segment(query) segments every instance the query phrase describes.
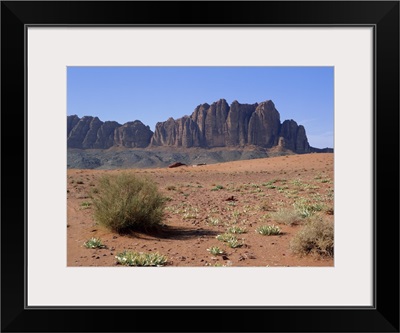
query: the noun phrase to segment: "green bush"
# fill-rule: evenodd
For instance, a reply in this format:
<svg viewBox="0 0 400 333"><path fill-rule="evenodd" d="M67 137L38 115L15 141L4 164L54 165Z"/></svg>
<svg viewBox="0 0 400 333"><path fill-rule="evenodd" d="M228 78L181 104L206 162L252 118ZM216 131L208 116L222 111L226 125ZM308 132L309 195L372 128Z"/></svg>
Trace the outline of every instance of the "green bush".
<svg viewBox="0 0 400 333"><path fill-rule="evenodd" d="M300 255L315 254L323 256L329 256L333 257L334 253L334 226L333 222L326 220L322 216L314 215L294 237L290 243L290 247L293 252Z"/></svg>
<svg viewBox="0 0 400 333"><path fill-rule="evenodd" d="M141 178L132 174L126 173L122 173L117 175L105 175L99 179L98 192L93 198L94 217L97 222L116 232L123 233L133 230L147 230L162 225L163 217L164 213L165 199L158 191L157 186L150 180L146 178Z"/></svg>

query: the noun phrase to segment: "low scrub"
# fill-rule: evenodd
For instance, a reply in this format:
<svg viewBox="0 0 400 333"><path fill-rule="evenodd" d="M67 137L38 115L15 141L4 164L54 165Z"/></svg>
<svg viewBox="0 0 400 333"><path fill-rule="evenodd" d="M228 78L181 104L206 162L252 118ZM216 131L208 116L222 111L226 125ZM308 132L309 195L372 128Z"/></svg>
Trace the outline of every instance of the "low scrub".
<svg viewBox="0 0 400 333"><path fill-rule="evenodd" d="M116 255L117 263L122 265L129 266L162 266L168 261L167 257L156 252L152 253L133 252L129 251L125 251Z"/></svg>
<svg viewBox="0 0 400 333"><path fill-rule="evenodd" d="M156 185L150 180L146 178L140 178L132 174L124 173L116 175L106 175L100 178L97 194L93 196L94 217L97 222L116 232L123 233L133 230L147 230L162 225L164 213L165 199L159 192Z"/></svg>
<svg viewBox="0 0 400 333"><path fill-rule="evenodd" d="M293 252L300 255L314 254L322 256L329 256L333 257L334 253L334 224L331 222L318 215L315 215L309 219L302 229L295 235L290 244L290 247Z"/></svg>
<svg viewBox="0 0 400 333"><path fill-rule="evenodd" d="M299 212L297 210L289 209L279 209L278 211L270 213L270 217L278 224L293 225L300 223L303 219Z"/></svg>

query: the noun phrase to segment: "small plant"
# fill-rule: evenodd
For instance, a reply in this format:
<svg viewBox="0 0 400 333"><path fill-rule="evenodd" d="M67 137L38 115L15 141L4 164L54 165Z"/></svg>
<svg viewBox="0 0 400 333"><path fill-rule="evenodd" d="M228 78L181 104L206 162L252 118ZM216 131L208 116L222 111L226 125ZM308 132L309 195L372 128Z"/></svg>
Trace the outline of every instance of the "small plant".
<svg viewBox="0 0 400 333"><path fill-rule="evenodd" d="M256 230L256 232L262 235L276 235L281 234L281 231L279 227L274 225L265 225L258 227Z"/></svg>
<svg viewBox="0 0 400 333"><path fill-rule="evenodd" d="M176 186L172 185L170 185L166 187L167 190L172 191L176 190Z"/></svg>
<svg viewBox="0 0 400 333"><path fill-rule="evenodd" d="M293 253L301 255L314 254L322 256L328 256L333 257L334 253L334 226L332 222L324 219L320 216L316 215L309 219L309 220L305 226L295 235L290 244L290 247Z"/></svg>
<svg viewBox="0 0 400 333"><path fill-rule="evenodd" d="M243 243L240 243L237 239L236 237L232 237L226 242L229 247L234 248L240 247L243 246Z"/></svg>
<svg viewBox="0 0 400 333"><path fill-rule="evenodd" d="M137 252L125 251L118 254L114 257L117 259L117 263L122 265L129 266L162 266L168 261L167 257L156 252L154 253L147 253Z"/></svg>
<svg viewBox="0 0 400 333"><path fill-rule="evenodd" d="M224 233L224 234L217 235L216 238L218 240L224 242L226 242L233 237L234 237L234 236L228 233Z"/></svg>
<svg viewBox="0 0 400 333"><path fill-rule="evenodd" d="M210 190L215 191L216 191L224 189L225 188L221 185L216 185L215 187Z"/></svg>
<svg viewBox="0 0 400 333"><path fill-rule="evenodd" d="M237 238L233 235L228 233L224 233L226 234L217 235L216 238L218 240L225 242L228 246L232 248L240 247L244 244L242 243L240 243Z"/></svg>
<svg viewBox="0 0 400 333"><path fill-rule="evenodd" d="M322 183L329 183L332 181L328 178L327 179L323 179L319 181Z"/></svg>
<svg viewBox="0 0 400 333"><path fill-rule="evenodd" d="M300 200L302 201L295 202L294 205L295 208L299 213L301 217L306 218L310 217L316 212L322 211L324 207L322 204L318 203L311 203L304 200Z"/></svg>
<svg viewBox="0 0 400 333"><path fill-rule="evenodd" d="M232 212L232 217L235 219L240 218L238 217L242 214L238 211L236 210Z"/></svg>
<svg viewBox="0 0 400 333"><path fill-rule="evenodd" d="M101 240L98 238L96 238L92 237L92 238L85 242L84 245L87 248L93 249L96 248L103 248L106 246L104 245L103 245Z"/></svg>
<svg viewBox="0 0 400 333"><path fill-rule="evenodd" d="M91 204L90 202L82 202L80 206L83 208L81 209L86 209L90 208Z"/></svg>
<svg viewBox="0 0 400 333"><path fill-rule="evenodd" d="M145 230L163 225L165 198L159 193L155 183L146 178L140 178L135 175L127 173L123 173L116 175L106 175L99 179L99 193L93 196L94 218L99 224L107 227L114 231L121 233L136 229Z"/></svg>
<svg viewBox="0 0 400 333"><path fill-rule="evenodd" d="M209 252L213 255L220 255L224 254L224 251L220 248L217 246L213 246L206 250Z"/></svg>
<svg viewBox="0 0 400 333"><path fill-rule="evenodd" d="M217 218L209 217L207 223L208 224L214 226L216 226L220 224L220 220Z"/></svg>
<svg viewBox="0 0 400 333"><path fill-rule="evenodd" d="M232 226L227 229L227 232L233 234L241 234L246 232L246 229L241 227L236 226Z"/></svg>

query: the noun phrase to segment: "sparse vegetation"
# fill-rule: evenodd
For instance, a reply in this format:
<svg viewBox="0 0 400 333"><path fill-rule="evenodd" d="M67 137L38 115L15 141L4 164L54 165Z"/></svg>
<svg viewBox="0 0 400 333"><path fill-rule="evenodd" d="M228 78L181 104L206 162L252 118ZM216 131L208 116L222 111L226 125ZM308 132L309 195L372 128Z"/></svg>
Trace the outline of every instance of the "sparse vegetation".
<svg viewBox="0 0 400 333"><path fill-rule="evenodd" d="M229 240L233 237L234 237L234 236L228 233L224 233L224 234L217 235L216 238L218 240L223 242L227 242Z"/></svg>
<svg viewBox="0 0 400 333"><path fill-rule="evenodd" d="M210 217L207 220L207 224L214 226L216 226L220 224L220 220L218 218Z"/></svg>
<svg viewBox="0 0 400 333"><path fill-rule="evenodd" d="M243 243L239 242L237 238L236 237L232 237L226 242L229 247L234 248L240 247L243 246Z"/></svg>
<svg viewBox="0 0 400 333"><path fill-rule="evenodd" d="M153 253L147 253L137 252L125 251L118 254L114 257L117 259L117 263L122 265L129 266L163 266L168 260L166 256L162 255L157 252Z"/></svg>
<svg viewBox="0 0 400 333"><path fill-rule="evenodd" d="M236 162L225 165L211 165L199 167L170 169L166 168L139 169L101 170L67 170L68 214L66 231L69 239L67 265L72 266L175 266L234 266L238 267L251 266L333 266L333 249L324 237L316 236L315 220L326 221L333 229L334 215L333 159L331 155L299 155L282 162L283 158ZM157 195L147 197L157 198L159 214L155 220L150 216L154 211L144 198L153 190L148 189L144 192L127 181L117 184L116 177L120 174L135 178L135 181L151 183ZM97 206L103 208L110 224L102 223L96 216L98 210ZM330 163L329 169L317 161L319 156ZM90 244L90 237L101 238L98 245ZM76 251L76 247L69 250L78 239L79 256ZM134 210L141 211L135 215L135 220L129 219ZM314 261L313 254L322 257ZM102 200L109 200L106 206ZM76 183L83 180L82 186ZM103 174L109 179L104 181Z"/></svg>
<svg viewBox="0 0 400 333"><path fill-rule="evenodd" d="M269 216L273 221L279 224L292 225L298 224L298 223L302 222L303 218L301 216L297 211L293 209L281 208L282 209L279 209L275 212L270 212Z"/></svg>
<svg viewBox="0 0 400 333"><path fill-rule="evenodd" d="M86 209L90 208L91 204L90 202L84 201L86 202L82 202L81 205L81 209Z"/></svg>
<svg viewBox="0 0 400 333"><path fill-rule="evenodd" d="M225 188L221 185L216 185L215 187L210 190L215 191L216 191L224 189Z"/></svg>
<svg viewBox="0 0 400 333"><path fill-rule="evenodd" d="M246 232L246 228L236 226L232 226L227 229L228 233L235 234L241 234Z"/></svg>
<svg viewBox="0 0 400 333"><path fill-rule="evenodd" d="M309 219L303 228L295 235L290 244L290 247L293 252L300 255L315 254L323 256L329 256L333 257L334 253L334 228L333 223L324 219L322 216L316 215Z"/></svg>
<svg viewBox="0 0 400 333"><path fill-rule="evenodd" d="M224 254L224 251L220 248L217 246L213 246L206 250L211 253L209 254L216 255L220 255Z"/></svg>
<svg viewBox="0 0 400 333"><path fill-rule="evenodd" d="M301 217L306 218L310 217L316 212L323 210L324 206L320 203L313 203L303 199L296 202L294 204L295 209L297 210Z"/></svg>
<svg viewBox="0 0 400 333"><path fill-rule="evenodd" d="M159 192L155 184L147 178L140 178L132 174L126 173L122 173L117 175L106 175L100 178L98 187L99 193L93 197L94 217L99 224L107 227L114 231L122 233L135 229L146 230L159 226L163 224L163 219L165 199Z"/></svg>
<svg viewBox="0 0 400 333"><path fill-rule="evenodd" d="M281 230L278 226L272 225L265 225L258 227L256 230L257 233L263 235L276 235L281 234Z"/></svg>
<svg viewBox="0 0 400 333"><path fill-rule="evenodd" d="M101 239L92 237L92 238L85 242L84 245L87 248L93 249L98 248L103 248L106 246L102 243Z"/></svg>
<svg viewBox="0 0 400 333"><path fill-rule="evenodd" d="M240 247L244 244L240 242L239 242L237 238L234 235L227 233L219 235L218 236L217 234L216 239L226 243L229 247L233 248Z"/></svg>

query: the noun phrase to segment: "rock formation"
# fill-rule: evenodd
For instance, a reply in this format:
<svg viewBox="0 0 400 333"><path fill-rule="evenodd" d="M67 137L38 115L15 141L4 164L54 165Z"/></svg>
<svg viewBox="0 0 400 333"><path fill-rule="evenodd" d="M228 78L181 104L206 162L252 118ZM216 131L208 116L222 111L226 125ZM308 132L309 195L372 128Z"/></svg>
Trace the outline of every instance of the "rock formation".
<svg viewBox="0 0 400 333"><path fill-rule="evenodd" d="M154 134L151 140L151 146L170 146L190 148L195 147L211 148L222 147L240 147L251 145L267 148L272 148L280 143L284 148L289 149L296 153L308 153L310 149L304 127L291 120L284 121L281 125L279 112L277 111L273 102L269 100L258 104L241 104L236 100L229 107L226 100L222 99L212 104L202 104L196 107L192 115L175 120L171 118L164 122L157 123Z"/></svg>
<svg viewBox="0 0 400 333"><path fill-rule="evenodd" d="M69 148L94 149L98 148L105 149L115 146L130 148L163 147L165 146L189 148L194 147L206 148L255 146L265 148L271 148L276 146L293 151L295 153L308 153L313 151L308 142L305 129L302 125L298 125L294 120L286 120L281 124L279 113L271 100L253 104L241 104L236 100L229 106L224 98L210 105L206 103L197 106L191 115L176 119L170 118L166 121L157 123L154 133L146 126L138 120L121 125L116 122L107 121L103 123L96 117L86 116L80 119L77 115L67 116L67 143Z"/></svg>
<svg viewBox="0 0 400 333"><path fill-rule="evenodd" d="M77 115L67 116L67 147L70 148L93 149L106 149L115 146L120 146L130 148L143 148L148 146L153 133L148 126L137 120L133 122L129 122L123 125L122 125L114 121L101 122L97 117L85 116L80 119Z"/></svg>

